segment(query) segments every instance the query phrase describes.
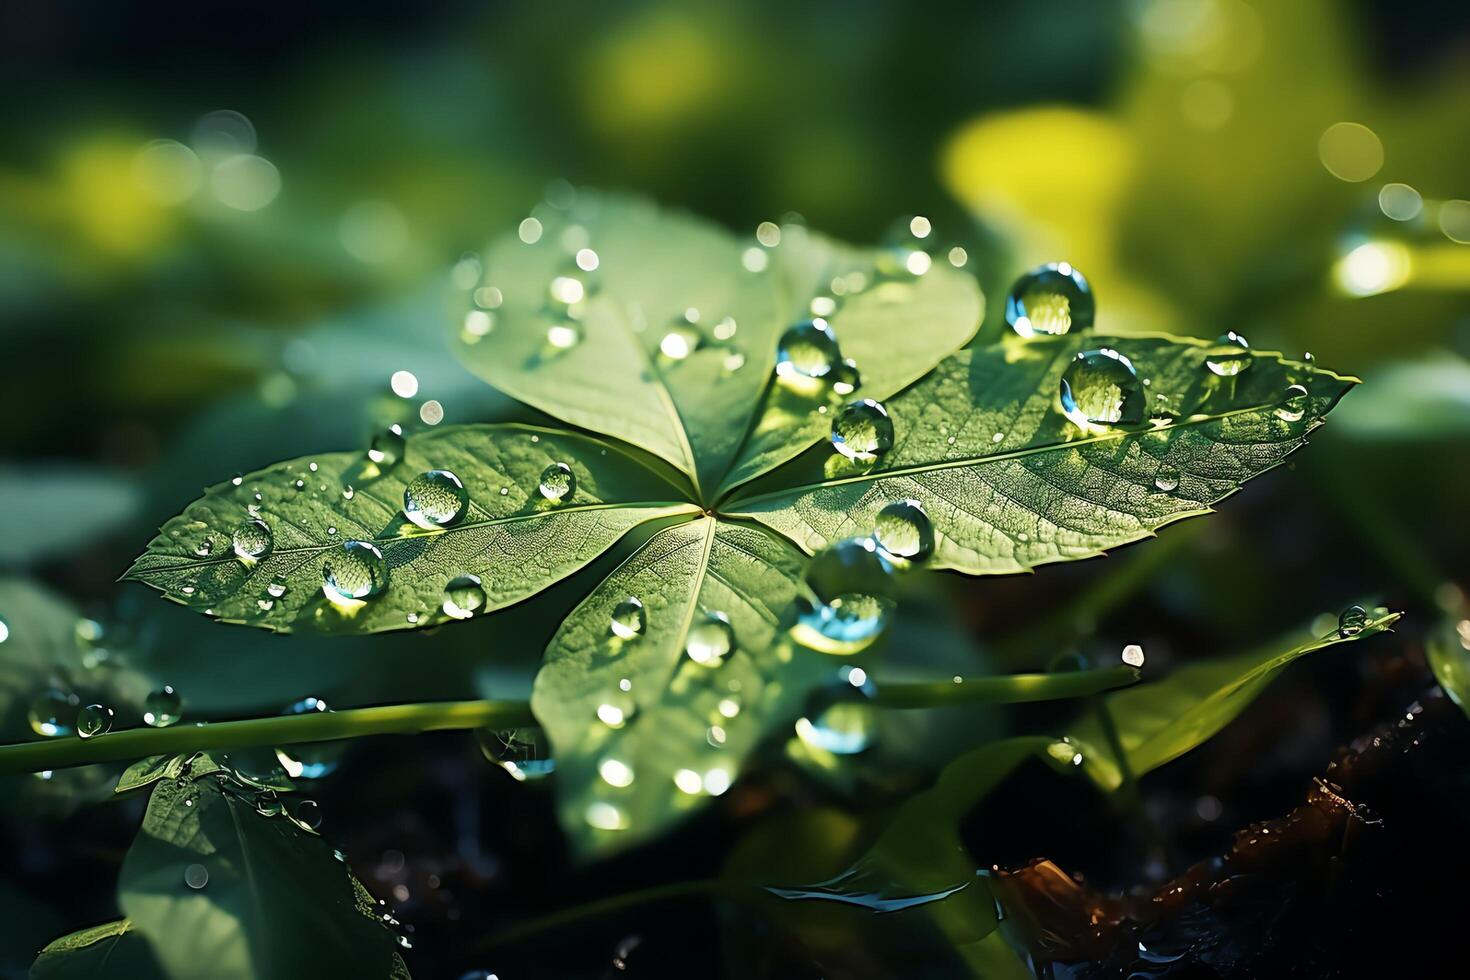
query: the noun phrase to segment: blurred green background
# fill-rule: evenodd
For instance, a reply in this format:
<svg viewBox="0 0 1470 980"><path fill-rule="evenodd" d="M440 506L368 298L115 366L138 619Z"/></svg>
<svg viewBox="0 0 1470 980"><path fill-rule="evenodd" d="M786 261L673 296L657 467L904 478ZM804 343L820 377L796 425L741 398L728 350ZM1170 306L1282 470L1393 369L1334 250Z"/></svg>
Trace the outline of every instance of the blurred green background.
<svg viewBox="0 0 1470 980"><path fill-rule="evenodd" d="M336 703L524 692L544 638L590 576L560 588L536 619L519 610L435 634L332 642L225 629L113 581L158 525L210 483L291 455L361 446L382 425L510 419L530 414L474 380L448 352L447 297L474 281L473 253L569 184L636 190L744 230L795 213L821 230L859 242L879 241L902 214L930 215L939 242L963 246L991 301L979 342L998 336L1003 292L1019 270L1063 258L1085 271L1098 296L1100 330L1156 329L1207 338L1234 329L1260 348L1313 353L1321 364L1365 379L1291 469L1257 482L1217 518L1168 531L1157 545L1019 580L929 582L971 645L1008 635L1011 661L1044 661L1060 644L1146 639L1152 662L1237 651L1321 612L1370 595L1407 609L1423 624L1461 599L1470 533L1470 8L1458 3L1200 0L960 4L636 2L462 3L432 0L415 5L10 5L0 13L0 335L4 336L0 562L109 622L140 668L184 691L199 714L247 713L316 693Z"/></svg>

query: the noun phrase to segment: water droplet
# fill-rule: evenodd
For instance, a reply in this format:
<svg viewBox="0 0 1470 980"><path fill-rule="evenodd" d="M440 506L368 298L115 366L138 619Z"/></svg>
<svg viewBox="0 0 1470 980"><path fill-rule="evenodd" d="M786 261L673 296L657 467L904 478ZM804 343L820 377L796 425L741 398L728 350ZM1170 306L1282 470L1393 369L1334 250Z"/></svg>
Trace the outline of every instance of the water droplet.
<svg viewBox="0 0 1470 980"><path fill-rule="evenodd" d="M194 550L196 555L203 557L209 556L213 550L213 541L207 538L197 544Z"/></svg>
<svg viewBox="0 0 1470 980"><path fill-rule="evenodd" d="M243 485L243 474L237 473L231 478L231 484L237 487Z"/></svg>
<svg viewBox="0 0 1470 980"><path fill-rule="evenodd" d="M1074 329L1085 330L1092 326L1095 314L1095 300L1086 278L1066 261L1043 265L1023 275L1015 282L1007 299L1005 315L1007 323L1021 336L1027 338L1040 335L1063 335Z"/></svg>
<svg viewBox="0 0 1470 980"><path fill-rule="evenodd" d="M1308 390L1301 384L1292 384L1285 390L1285 402L1276 408L1275 415L1283 421L1292 422L1300 421L1305 415L1308 403Z"/></svg>
<svg viewBox="0 0 1470 980"><path fill-rule="evenodd" d="M285 595L288 590L288 586L284 578L277 576L267 586L266 590L268 595L273 598L279 598Z"/></svg>
<svg viewBox="0 0 1470 980"><path fill-rule="evenodd" d="M646 610L640 598L630 596L619 603L611 613L610 630L614 636L627 640L633 639L643 634L646 627Z"/></svg>
<svg viewBox="0 0 1470 980"><path fill-rule="evenodd" d="M1080 766L1084 760L1083 755L1068 738L1063 738L1049 744L1047 748L1048 755L1056 761L1064 765Z"/></svg>
<svg viewBox="0 0 1470 980"><path fill-rule="evenodd" d="M855 360L846 357L842 362L833 369L831 376L832 389L836 394L845 396L851 394L859 388L862 382L861 373Z"/></svg>
<svg viewBox="0 0 1470 980"><path fill-rule="evenodd" d="M1106 432L1116 426L1128 427L1140 424L1143 420L1146 398L1130 360L1115 350L1104 348L1079 352L1067 368L1061 380L1059 397L1062 413L1085 433Z"/></svg>
<svg viewBox="0 0 1470 980"><path fill-rule="evenodd" d="M891 448L894 440L894 429L892 421L883 405L871 399L864 399L847 404L832 422L831 441L834 448L846 458L865 462L874 460Z"/></svg>
<svg viewBox="0 0 1470 980"><path fill-rule="evenodd" d="M626 813L616 805L603 801L598 801L589 805L585 813L585 817L589 825L597 829L606 830L617 830L626 829L630 822Z"/></svg>
<svg viewBox="0 0 1470 980"><path fill-rule="evenodd" d="M567 350L576 346L582 340L582 334L580 328L571 322L554 323L547 328L547 343L556 350Z"/></svg>
<svg viewBox="0 0 1470 980"><path fill-rule="evenodd" d="M1136 644L1131 644L1124 647L1121 656L1123 663L1129 666L1137 668L1143 668L1145 661L1145 655L1141 646Z"/></svg>
<svg viewBox="0 0 1470 980"><path fill-rule="evenodd" d="M874 540L888 558L904 561L922 562L931 556L935 547L935 535L932 523L920 502L911 498L890 503L880 510L875 521Z"/></svg>
<svg viewBox="0 0 1470 980"><path fill-rule="evenodd" d="M306 485L304 479L297 479L293 484L295 490L300 491L304 489Z"/></svg>
<svg viewBox="0 0 1470 980"><path fill-rule="evenodd" d="M209 883L209 871L203 864L193 863L187 866L184 872L184 881L189 888L197 890L203 889Z"/></svg>
<svg viewBox="0 0 1470 980"><path fill-rule="evenodd" d="M256 561L268 556L273 546L273 534L269 526L263 521L256 518L238 523L232 531L231 539L234 552L238 557L248 563Z"/></svg>
<svg viewBox="0 0 1470 980"><path fill-rule="evenodd" d="M613 787L622 788L629 786L633 783L635 776L633 769L623 761L615 758L607 758L600 763L598 771L604 782Z"/></svg>
<svg viewBox="0 0 1470 980"><path fill-rule="evenodd" d="M355 490L350 484L345 486L342 491L342 498L349 501L353 499L355 495Z"/></svg>
<svg viewBox="0 0 1470 980"><path fill-rule="evenodd" d="M147 695L144 702L142 718L146 725L159 728L171 726L181 719L182 699L172 686L167 685Z"/></svg>
<svg viewBox="0 0 1470 980"><path fill-rule="evenodd" d="M784 379L825 378L841 361L841 353L834 333L825 319L815 318L800 322L788 328L779 339L776 368L777 376Z"/></svg>
<svg viewBox="0 0 1470 980"><path fill-rule="evenodd" d="M400 425L392 424L372 438L368 452L368 457L374 463L386 468L395 465L402 457L405 451L406 441Z"/></svg>
<svg viewBox="0 0 1470 980"><path fill-rule="evenodd" d="M1361 606L1354 604L1341 612L1338 622L1338 635L1343 638L1355 636L1363 632L1368 624L1369 619L1367 611Z"/></svg>
<svg viewBox="0 0 1470 980"><path fill-rule="evenodd" d="M469 619L487 604L487 596L479 577L471 574L465 574L452 579L445 587L445 595L442 606L443 612L454 619Z"/></svg>
<svg viewBox="0 0 1470 980"><path fill-rule="evenodd" d="M1157 489L1162 492L1172 492L1179 486L1180 476L1178 469L1168 464L1162 464L1157 471L1154 483Z"/></svg>
<svg viewBox="0 0 1470 980"><path fill-rule="evenodd" d="M317 801L310 799L303 799L296 806L294 815L297 821L310 829L315 830L320 827L323 819L322 808Z"/></svg>
<svg viewBox="0 0 1470 980"><path fill-rule="evenodd" d="M544 499L554 503L558 503L570 498L575 494L576 480L574 473L566 463L556 462L546 467L541 474L538 490Z"/></svg>
<svg viewBox="0 0 1470 980"><path fill-rule="evenodd" d="M802 717L797 720L794 730L801 741L813 748L836 755L852 755L860 753L870 747L873 742L877 727L872 706L859 701L846 700L832 703L812 718Z"/></svg>
<svg viewBox="0 0 1470 980"><path fill-rule="evenodd" d="M294 743L274 749L275 760L290 778L312 780L323 778L335 771L345 748L345 742L314 742L310 743ZM314 696L309 696L292 703L281 712L286 716L326 712L330 710L326 702Z"/></svg>
<svg viewBox="0 0 1470 980"><path fill-rule="evenodd" d="M734 630L725 613L717 611L707 611L690 627L686 642L686 653L693 662L710 667L718 666L734 650L736 640Z"/></svg>
<svg viewBox="0 0 1470 980"><path fill-rule="evenodd" d="M482 753L487 760L503 768L518 780L537 779L551 774L555 768L550 743L543 731L536 728L519 728L497 731L482 730L477 734Z"/></svg>
<svg viewBox="0 0 1470 980"><path fill-rule="evenodd" d="M82 738L91 738L105 734L111 730L115 715L112 708L100 704L90 704L78 711L76 725L76 732Z"/></svg>
<svg viewBox="0 0 1470 980"><path fill-rule="evenodd" d="M673 361L682 361L699 348L704 340L700 331L690 323L682 319L674 322L660 341L659 351L662 356Z"/></svg>
<svg viewBox="0 0 1470 980"><path fill-rule="evenodd" d="M324 592L329 599L362 600L374 598L387 588L389 576L388 567L378 547L371 542L352 540L344 542L330 553L323 565Z"/></svg>
<svg viewBox="0 0 1470 980"><path fill-rule="evenodd" d="M1252 359L1248 343L1244 337L1232 331L1221 335L1207 352L1205 363L1209 371L1220 377L1231 377L1239 374L1249 367Z"/></svg>
<svg viewBox="0 0 1470 980"><path fill-rule="evenodd" d="M806 594L798 599L797 618L790 632L794 641L808 648L835 655L850 655L866 649L883 633L893 608L893 566L872 537L846 539L823 549L809 563L805 577Z"/></svg>
<svg viewBox="0 0 1470 980"><path fill-rule="evenodd" d="M34 733L47 737L70 736L76 729L79 704L79 699L74 695L55 690L47 690L32 700L28 708L28 721Z"/></svg>
<svg viewBox="0 0 1470 980"><path fill-rule="evenodd" d="M404 490L403 514L410 521L422 529L435 530L452 524L461 517L468 503L469 496L460 479L452 472L445 470L432 470L423 473L413 479Z"/></svg>
<svg viewBox="0 0 1470 980"><path fill-rule="evenodd" d="M264 790L255 797L255 809L261 816L272 817L279 815L282 811L283 807L276 792L272 790Z"/></svg>

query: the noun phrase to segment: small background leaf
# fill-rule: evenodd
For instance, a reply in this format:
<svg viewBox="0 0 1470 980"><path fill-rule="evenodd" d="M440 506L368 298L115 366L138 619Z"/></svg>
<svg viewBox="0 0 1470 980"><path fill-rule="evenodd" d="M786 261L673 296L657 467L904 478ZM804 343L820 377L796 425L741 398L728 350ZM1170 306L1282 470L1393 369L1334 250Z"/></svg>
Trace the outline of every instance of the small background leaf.
<svg viewBox="0 0 1470 980"><path fill-rule="evenodd" d="M85 929L62 937L44 947L32 966L29 976L33 980L151 980L168 976L161 968L147 939L137 931L129 920L125 919Z"/></svg>

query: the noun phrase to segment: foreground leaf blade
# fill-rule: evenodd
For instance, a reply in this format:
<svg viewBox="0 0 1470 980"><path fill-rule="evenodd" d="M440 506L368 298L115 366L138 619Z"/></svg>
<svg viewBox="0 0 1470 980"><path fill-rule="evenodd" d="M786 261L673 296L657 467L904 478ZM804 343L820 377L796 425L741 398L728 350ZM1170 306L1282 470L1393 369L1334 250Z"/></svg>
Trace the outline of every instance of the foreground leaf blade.
<svg viewBox="0 0 1470 980"><path fill-rule="evenodd" d="M782 619L796 594L803 564L792 547L761 529L705 518L660 531L596 588L568 617L550 644L532 696L532 711L549 733L556 753L559 805L564 826L583 851L610 851L652 836L720 793L737 777L743 759L772 728L792 721L811 686L838 669L834 659L788 645L781 634ZM734 634L734 648L717 667L694 662L686 651L691 635L712 612L725 615ZM613 610L631 596L642 602L647 621L641 635L622 639L609 630Z"/></svg>
<svg viewBox="0 0 1470 980"><path fill-rule="evenodd" d="M940 541L930 566L974 574L1017 573L1042 564L1090 557L1153 534L1157 528L1184 517L1201 514L1298 448L1355 381L1265 352L1253 353L1248 369L1233 377L1218 377L1203 366L1209 347L1202 342L1154 337L1068 336L1043 340L1015 341L957 354L886 405L896 432L893 448L865 473L832 465L833 455L813 452L770 477L779 488L737 497L728 510L761 521L812 552L837 539L871 532L878 509L897 499L918 498L933 521ZM1164 411L1172 421L1085 435L1056 408L1061 376L1079 351L1101 347L1115 349L1132 361L1150 410ZM1310 394L1288 406L1292 384L1305 385Z"/></svg>
<svg viewBox="0 0 1470 980"><path fill-rule="evenodd" d="M1276 646L1238 656L1187 665L1161 680L1108 694L1105 699L1132 774L1139 777L1202 744L1235 718L1291 663L1307 654L1340 644L1361 640L1390 629L1402 614L1379 607L1370 611L1366 626L1357 634L1344 637L1336 631L1295 645L1283 652ZM1097 719L1090 716L1075 725L1068 735L1082 747L1085 770L1105 789L1114 790L1123 783L1123 773L1108 747L1109 742Z"/></svg>
<svg viewBox="0 0 1470 980"><path fill-rule="evenodd" d="M125 919L81 930L58 939L43 948L31 968L29 976L33 980L150 980L167 976L159 964L146 938L137 931L129 920Z"/></svg>
<svg viewBox="0 0 1470 980"><path fill-rule="evenodd" d="M285 632L304 629L363 634L428 625L452 619L444 609L446 584L459 576L476 576L486 596L476 615L519 602L578 570L639 523L693 508L676 500L677 492L631 456L584 436L518 425L449 427L409 437L401 461L381 469L361 453L338 452L286 462L214 487L163 527L124 577L150 584L168 597L223 620ZM323 567L350 539L370 542L381 552L388 574L386 591L364 603L332 605L323 595ZM440 530L424 531L404 518L404 487L423 471L449 469L462 481L469 500L460 521ZM259 519L271 530L272 544L259 560L245 561L232 550L232 537L241 523ZM575 489L553 505L538 490L545 468L564 462L575 477Z"/></svg>

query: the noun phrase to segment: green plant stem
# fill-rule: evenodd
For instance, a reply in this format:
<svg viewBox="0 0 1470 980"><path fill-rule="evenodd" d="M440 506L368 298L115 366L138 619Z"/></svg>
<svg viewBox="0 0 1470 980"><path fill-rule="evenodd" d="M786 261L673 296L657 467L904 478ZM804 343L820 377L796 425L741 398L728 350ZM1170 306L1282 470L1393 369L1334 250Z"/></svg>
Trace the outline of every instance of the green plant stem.
<svg viewBox="0 0 1470 980"><path fill-rule="evenodd" d="M493 935L480 944L480 949L492 949L524 941L533 937L586 920L640 905L692 897L737 894L741 887L734 883L706 879L670 883L618 894L568 908L518 924Z"/></svg>
<svg viewBox="0 0 1470 980"><path fill-rule="evenodd" d="M535 723L527 703L477 700L392 705L214 723L182 724L174 727L130 729L85 739L74 736L0 746L0 773L36 772L103 762L140 759L148 756L220 749L232 749L345 739L368 735L420 733L430 731L522 726Z"/></svg>
<svg viewBox="0 0 1470 980"><path fill-rule="evenodd" d="M1140 678L1138 670L1125 664L1101 669L1069 672L1024 674L965 678L960 682L880 683L871 703L878 706L893 708L928 708L971 703L1018 703L1082 697L1133 684Z"/></svg>
<svg viewBox="0 0 1470 980"><path fill-rule="evenodd" d="M1127 813L1150 856L1163 860L1168 855L1165 839L1160 828L1149 816L1143 805L1137 777L1129 761L1113 716L1105 698L1099 696L1092 699L1092 706L1107 744L1116 761L1120 776L1120 784L1113 797Z"/></svg>

